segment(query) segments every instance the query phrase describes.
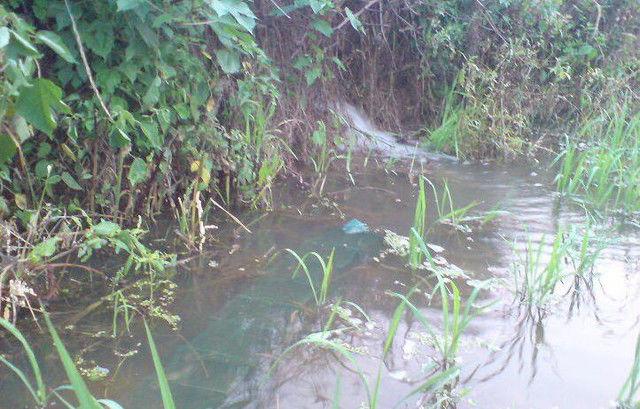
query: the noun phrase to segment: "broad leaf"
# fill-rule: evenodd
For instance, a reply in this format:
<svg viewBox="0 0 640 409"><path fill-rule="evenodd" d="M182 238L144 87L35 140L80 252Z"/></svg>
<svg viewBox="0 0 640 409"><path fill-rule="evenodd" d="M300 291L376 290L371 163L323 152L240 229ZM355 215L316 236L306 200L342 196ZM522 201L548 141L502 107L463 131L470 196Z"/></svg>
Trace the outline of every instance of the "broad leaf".
<svg viewBox="0 0 640 409"><path fill-rule="evenodd" d="M63 172L61 176L63 182L70 188L74 190L82 190L82 188L78 183L73 177L72 175L67 172Z"/></svg>
<svg viewBox="0 0 640 409"><path fill-rule="evenodd" d="M224 72L228 74L232 74L237 73L240 69L240 58L236 52L224 49L220 49L215 52L217 60L221 67Z"/></svg>
<svg viewBox="0 0 640 409"><path fill-rule="evenodd" d="M54 255L57 250L58 244L62 239L58 237L52 237L45 240L34 247L29 254L28 259L34 263L42 262L46 258L48 258Z"/></svg>
<svg viewBox="0 0 640 409"><path fill-rule="evenodd" d="M146 179L148 175L148 169L145 161L139 158L135 158L130 167L128 175L128 178L132 186L135 186Z"/></svg>
<svg viewBox="0 0 640 409"><path fill-rule="evenodd" d="M305 74L306 81L309 86L314 84L317 79L321 76L322 72L321 68L319 67L315 67L311 69L306 71Z"/></svg>
<svg viewBox="0 0 640 409"><path fill-rule="evenodd" d="M312 24L313 28L324 35L325 36L330 38L333 33L333 29L330 24L330 23L325 20L319 19L320 20L315 20Z"/></svg>
<svg viewBox="0 0 640 409"><path fill-rule="evenodd" d="M13 30L9 30L15 39L17 44L19 44L21 48L26 54L30 55L35 56L39 55L38 51L33 45L30 41L21 36L20 34Z"/></svg>
<svg viewBox="0 0 640 409"><path fill-rule="evenodd" d="M14 142L10 136L4 134L0 134L0 165L10 162L17 150L17 147Z"/></svg>
<svg viewBox="0 0 640 409"><path fill-rule="evenodd" d="M33 85L20 88L20 92L16 102L16 111L32 125L37 129L51 136L51 135L57 124L54 118L54 111L69 113L70 111L67 105L62 102L62 90L52 82L46 79L38 78L33 81Z"/></svg>
<svg viewBox="0 0 640 409"><path fill-rule="evenodd" d="M75 57L73 55L64 43L61 37L55 33L50 31L41 31L35 36L38 40L45 44L60 56L66 61L70 63L76 63Z"/></svg>
<svg viewBox="0 0 640 409"><path fill-rule="evenodd" d="M163 135L159 133L159 131L155 121L149 118L149 119L141 121L139 124L141 128L144 135L149 142L151 146L157 149L161 148L163 142Z"/></svg>
<svg viewBox="0 0 640 409"><path fill-rule="evenodd" d="M160 96L160 92L159 88L161 84L161 80L160 77L156 76L149 86L146 93L143 97L143 101L145 105L149 107L155 105L159 100Z"/></svg>
<svg viewBox="0 0 640 409"><path fill-rule="evenodd" d="M345 13L351 24L354 29L363 33L364 33L364 29L362 24L356 15L347 7L345 7Z"/></svg>
<svg viewBox="0 0 640 409"><path fill-rule="evenodd" d="M118 224L105 220L101 220L98 224L93 226L91 230L95 234L99 236L106 237L113 236L121 232L121 228Z"/></svg>
<svg viewBox="0 0 640 409"><path fill-rule="evenodd" d="M256 16L245 2L234 0L209 0L208 3L213 10L217 13L220 18L228 14L232 15L237 22L248 32L252 32L255 25Z"/></svg>

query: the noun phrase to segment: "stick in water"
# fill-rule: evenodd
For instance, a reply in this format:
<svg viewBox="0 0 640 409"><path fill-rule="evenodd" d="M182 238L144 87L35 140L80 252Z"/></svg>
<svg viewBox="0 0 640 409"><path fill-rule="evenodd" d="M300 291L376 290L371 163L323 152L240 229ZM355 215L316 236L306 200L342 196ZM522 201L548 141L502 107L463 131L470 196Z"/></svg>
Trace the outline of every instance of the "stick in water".
<svg viewBox="0 0 640 409"><path fill-rule="evenodd" d="M233 220L243 228L249 233L251 234L253 232L248 228L236 217L228 211L221 205L218 203L212 198L210 198L213 204L219 208L224 212Z"/></svg>

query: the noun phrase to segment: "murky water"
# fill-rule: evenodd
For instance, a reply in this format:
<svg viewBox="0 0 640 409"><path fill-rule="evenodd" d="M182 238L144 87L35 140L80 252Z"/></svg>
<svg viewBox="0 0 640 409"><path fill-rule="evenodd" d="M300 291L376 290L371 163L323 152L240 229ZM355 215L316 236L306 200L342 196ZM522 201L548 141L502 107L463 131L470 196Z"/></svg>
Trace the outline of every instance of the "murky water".
<svg viewBox="0 0 640 409"><path fill-rule="evenodd" d="M387 292L405 293L418 280L396 259L374 260L382 244L369 236L349 235L340 230L345 221L356 218L368 224L375 233L387 229L406 235L412 223L417 187L407 175L410 159L393 167L371 156L354 158L351 166L354 183L339 169L326 181L325 200L310 199L294 184L281 186L276 203L288 205L263 217L257 214L240 215L246 224L253 220L252 234L240 233L236 239L224 242L180 268L177 311L183 319L179 333L157 331L156 337L179 408L249 407L258 408L326 408L338 399L340 408L357 408L367 402L367 392L353 364L333 351L305 345L292 350L271 367L285 349L308 334L320 331L329 314L326 308L318 312L303 274L291 280L292 263L281 258L268 263L274 253L285 248L315 250L325 255L338 245L331 297L334 301L339 297L359 320L360 328L336 336L353 348L356 366L373 387L390 319L399 301ZM456 388L459 408L610 408L630 369L639 327L640 306L638 266L640 262L639 236L634 232L606 231L613 240L601 253L591 274L582 281L568 276L557 288L556 298L543 309L526 309L515 300L510 269L515 253L525 251L525 238L546 243L542 253L548 254L557 228L568 229L585 223L584 213L574 207L560 205L553 193L549 177L526 166L462 165L445 161L422 162L424 173L441 190L446 178L457 208L478 200L474 215L497 208L506 212L493 221L466 232L433 223L437 216L430 197L428 242L444 247L445 259L464 270L471 280L498 279L496 284L482 294L483 302L496 301L489 310L472 320L462 339L458 362L462 370ZM392 408L423 381L438 358L419 322L407 314L400 324L391 352L384 361L379 408ZM128 408L161 408L150 358L144 353L125 361L108 387L108 395ZM438 306L427 307L423 301L423 313L438 328L443 317ZM104 362L115 362L109 349L93 353ZM416 407L421 398L418 394L398 407ZM345 300L358 304L370 319L368 323L358 311ZM465 279L458 280L465 298L470 293Z"/></svg>

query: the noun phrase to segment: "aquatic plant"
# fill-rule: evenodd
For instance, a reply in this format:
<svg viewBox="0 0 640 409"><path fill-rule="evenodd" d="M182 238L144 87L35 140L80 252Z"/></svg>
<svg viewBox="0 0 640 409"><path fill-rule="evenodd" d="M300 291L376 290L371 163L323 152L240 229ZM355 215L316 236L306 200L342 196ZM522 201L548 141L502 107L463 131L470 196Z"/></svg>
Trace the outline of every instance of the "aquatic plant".
<svg viewBox="0 0 640 409"><path fill-rule="evenodd" d="M586 206L604 210L606 212L617 212L626 217L635 218L640 210L640 113L634 113L626 102L619 106L614 104L606 112L588 120L578 131L578 141L569 140L564 148L555 159L554 164L559 163L559 172L556 178L556 186L558 191Z"/></svg>
<svg viewBox="0 0 640 409"><path fill-rule="evenodd" d="M419 190L415 208L413 225L412 229L416 234L409 234L409 253L408 260L409 266L413 269L417 269L422 264L424 256L417 242L418 238L422 238L424 235L426 223L427 209L427 202L424 183L424 177L421 175L418 179Z"/></svg>
<svg viewBox="0 0 640 409"><path fill-rule="evenodd" d="M35 382L35 386L27 373L15 365L2 355L0 355L0 362L7 366L21 381L28 391L35 402L40 407L45 407L53 403L54 398L67 408L76 408L62 395L66 391L73 392L78 403L77 409L122 409L121 405L111 399L97 399L90 390L51 321L48 313L44 311L44 319L56 351L61 362L70 384L56 387L47 394L47 387L43 379L43 374L39 363L32 348L21 331L4 318L0 318L0 326L18 340L28 360ZM145 320L144 322L147 338L158 379L163 402L165 409L176 409L166 377L150 330Z"/></svg>
<svg viewBox="0 0 640 409"><path fill-rule="evenodd" d="M301 256L292 249L287 248L283 250L294 257L298 263L293 272L292 277L295 278L300 270L303 271L307 279L315 301L317 306L320 306L326 303L333 272L335 249L333 249L326 260L319 254L313 251L305 254ZM308 257L314 258L317 261L321 268L321 281L319 287L314 283L314 278L311 270L307 262Z"/></svg>
<svg viewBox="0 0 640 409"><path fill-rule="evenodd" d="M352 351L335 336L341 333L340 329L332 330L327 325L323 331L310 334L285 349L270 367L270 373L277 367L284 357L297 348L305 346L311 346L332 351L347 361L358 376L365 390L367 398L367 408L372 409L377 409L379 405L379 399L384 390L382 386L382 375L385 368L384 361L391 349L401 320L404 316L407 305L407 299L400 295L401 301L396 308L386 334L383 349L373 387L358 364ZM407 400L419 394L434 393L441 391L457 379L459 372L458 366L435 371L404 397L400 398L394 407L398 407ZM338 383L333 403L334 407L338 404L339 394L339 383Z"/></svg>
<svg viewBox="0 0 640 409"><path fill-rule="evenodd" d="M437 222L450 225L459 230L467 232L470 230L466 223L477 220L489 220L495 216L496 212L489 212L483 217L471 217L467 215L472 209L479 205L479 202L472 202L462 207L457 208L454 202L452 194L447 180L443 179L443 189L441 194L439 195L435 185L430 180L425 178L431 187L434 196L435 206L438 216Z"/></svg>
<svg viewBox="0 0 640 409"><path fill-rule="evenodd" d="M587 226L583 228L573 227L567 230L562 228L558 229L551 243L549 243L544 235L536 245L531 236L527 237L524 249L520 251L516 249L517 241L512 244L516 258L511 266L511 272L513 276L515 292L520 302L528 306L543 307L551 300L557 286L566 278L573 276L584 279L592 272L599 256L610 242L602 238L594 238L592 226Z"/></svg>
<svg viewBox="0 0 640 409"><path fill-rule="evenodd" d="M170 387L159 355L152 335L146 320L144 320L145 331L152 358L158 381L164 409L175 409L176 407Z"/></svg>
<svg viewBox="0 0 640 409"><path fill-rule="evenodd" d="M544 306L561 280L567 276L564 258L568 254L569 246L565 238L564 231L558 230L551 245L550 253L547 258L545 254L548 244L543 236L539 243L535 244L531 237L527 237L526 246L523 252L516 252L517 259L512 264L511 270L513 277L515 290L520 302L530 306Z"/></svg>
<svg viewBox="0 0 640 409"><path fill-rule="evenodd" d="M640 400L638 400L638 392L640 392L640 334L637 338L632 366L625 382L619 393L617 400L618 408L621 409L637 409L640 405Z"/></svg>

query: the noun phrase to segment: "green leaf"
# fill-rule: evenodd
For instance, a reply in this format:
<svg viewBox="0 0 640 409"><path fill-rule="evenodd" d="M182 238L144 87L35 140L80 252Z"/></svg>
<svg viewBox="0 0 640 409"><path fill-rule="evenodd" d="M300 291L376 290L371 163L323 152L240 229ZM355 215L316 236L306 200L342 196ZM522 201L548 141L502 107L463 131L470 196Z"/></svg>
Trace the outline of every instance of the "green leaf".
<svg viewBox="0 0 640 409"><path fill-rule="evenodd" d="M129 136L121 129L117 128L111 133L109 142L111 146L116 148L120 148L131 145L131 140Z"/></svg>
<svg viewBox="0 0 640 409"><path fill-rule="evenodd" d="M146 320L144 320L145 329L150 350L160 389L164 409L175 409L176 407L164 369L154 341Z"/></svg>
<svg viewBox="0 0 640 409"><path fill-rule="evenodd" d="M241 66L239 57L237 53L226 49L215 50L216 57L223 71L228 74L233 74L239 71Z"/></svg>
<svg viewBox="0 0 640 409"><path fill-rule="evenodd" d="M234 18L246 31L251 32L255 26L256 17L249 7L245 2L234 0L208 0L209 6L217 13L220 18L230 13Z"/></svg>
<svg viewBox="0 0 640 409"><path fill-rule="evenodd" d="M104 237L108 237L113 236L121 232L121 228L118 224L105 220L101 220L98 224L93 226L91 230L96 235Z"/></svg>
<svg viewBox="0 0 640 409"><path fill-rule="evenodd" d="M82 190L82 188L78 183L73 177L72 175L67 172L63 172L61 176L62 179L65 184L70 188L74 190Z"/></svg>
<svg viewBox="0 0 640 409"><path fill-rule="evenodd" d="M37 129L49 135L50 136L57 125L53 115L54 111L58 111L68 113L70 111L67 105L62 102L62 90L52 82L46 79L40 78L34 80L33 85L20 88L18 97L16 101L16 112Z"/></svg>
<svg viewBox="0 0 640 409"><path fill-rule="evenodd" d="M144 1L146 0L117 0L117 11L121 12L131 10L136 8L140 5L146 2Z"/></svg>
<svg viewBox="0 0 640 409"><path fill-rule="evenodd" d="M145 137L146 137L152 147L158 149L162 146L163 140L163 136L159 132L156 122L149 118L148 120L142 121L141 120L139 124Z"/></svg>
<svg viewBox="0 0 640 409"><path fill-rule="evenodd" d="M145 105L149 107L155 105L159 101L160 93L159 88L161 84L161 80L160 77L156 76L148 88L147 91L143 97L143 101Z"/></svg>
<svg viewBox="0 0 640 409"><path fill-rule="evenodd" d="M31 43L31 42L23 37L15 31L13 30L9 30L15 39L16 41L20 46L22 50L24 50L26 54L35 56L39 55L38 51Z"/></svg>
<svg viewBox="0 0 640 409"><path fill-rule="evenodd" d="M10 33L8 28L6 27L0 27L0 49L1 49L8 45L10 40Z"/></svg>
<svg viewBox="0 0 640 409"><path fill-rule="evenodd" d="M306 71L305 74L306 81L309 86L313 84L320 77L322 73L321 67L315 67L311 69Z"/></svg>
<svg viewBox="0 0 640 409"><path fill-rule="evenodd" d="M78 401L80 409L102 409L101 405L96 400L91 394L91 393L60 338L55 329L47 312L44 315L47 326L52 337L53 341L70 383Z"/></svg>
<svg viewBox="0 0 640 409"><path fill-rule="evenodd" d="M330 24L330 23L325 20L319 19L320 20L316 20L312 23L312 27L316 30L324 35L325 36L330 38L333 33L333 29Z"/></svg>
<svg viewBox="0 0 640 409"><path fill-rule="evenodd" d="M4 134L0 134L0 165L10 162L17 151L17 147L11 137Z"/></svg>
<svg viewBox="0 0 640 409"><path fill-rule="evenodd" d="M84 33L81 33L86 47L99 56L103 57L105 59L108 57L112 50L115 42L115 38L113 30L114 25L98 19L93 21L88 28L88 32Z"/></svg>
<svg viewBox="0 0 640 409"><path fill-rule="evenodd" d="M70 63L76 63L75 57L73 55L64 43L61 37L55 33L50 31L41 31L36 34L36 38L45 44L60 56L66 61Z"/></svg>
<svg viewBox="0 0 640 409"><path fill-rule="evenodd" d="M45 259L50 257L54 255L57 250L58 244L62 239L56 236L47 239L36 245L30 252L28 257L31 262L36 263L40 263Z"/></svg>
<svg viewBox="0 0 640 409"><path fill-rule="evenodd" d="M132 163L129 170L128 178L132 186L135 186L139 183L147 179L148 175L148 168L144 160L139 158L135 158Z"/></svg>
<svg viewBox="0 0 640 409"><path fill-rule="evenodd" d="M357 31L364 33L364 29L362 24L358 18L358 17L353 14L351 10L347 7L345 7L345 11L346 15L350 22L353 28Z"/></svg>

